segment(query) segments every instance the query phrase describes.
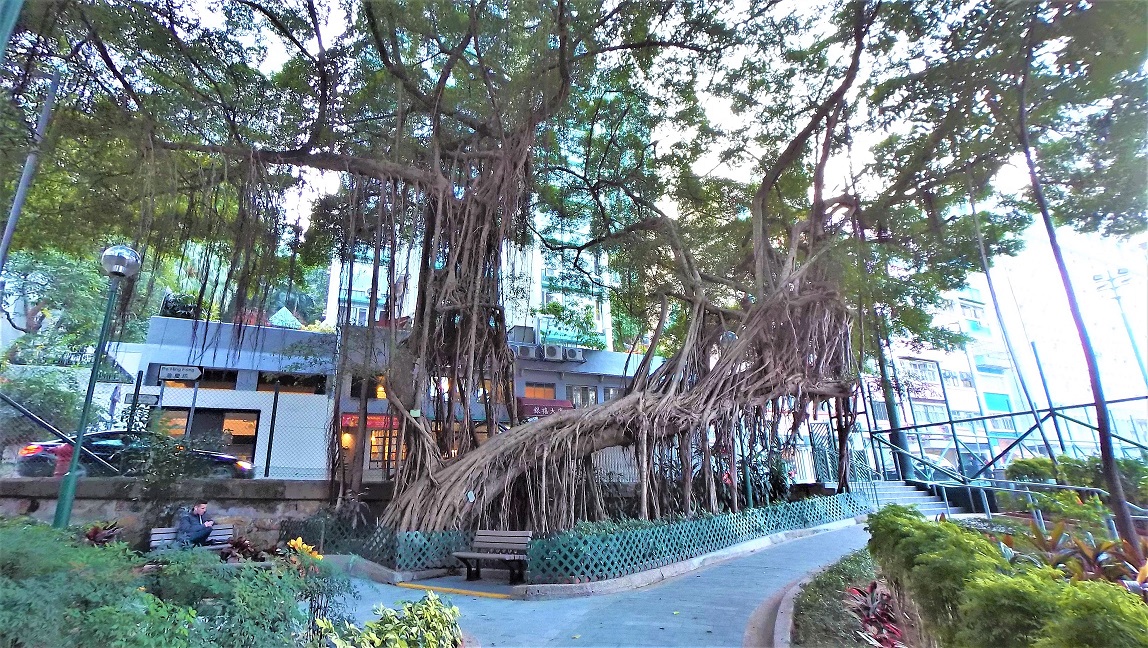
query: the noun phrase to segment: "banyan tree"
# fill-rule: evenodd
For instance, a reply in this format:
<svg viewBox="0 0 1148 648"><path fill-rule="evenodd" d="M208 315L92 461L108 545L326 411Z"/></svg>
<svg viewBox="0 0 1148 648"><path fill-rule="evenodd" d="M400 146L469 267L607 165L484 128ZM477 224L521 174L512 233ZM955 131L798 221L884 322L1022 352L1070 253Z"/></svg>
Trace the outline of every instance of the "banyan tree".
<svg viewBox="0 0 1148 648"><path fill-rule="evenodd" d="M409 329L371 327L340 339L339 373L354 373L353 363L384 362L390 413L401 419L404 455L382 523L401 529L438 529L481 525L549 530L608 514L589 456L604 447L630 446L638 464L637 514L646 517L718 508L719 491L740 507L737 462L751 452L781 453L809 416L826 416L839 440L839 486L847 489L858 371L873 340L874 317L904 330L974 265L967 220L951 216L956 204L981 194L1006 155L1002 128L970 109L974 88L953 94L951 112L931 106L906 118L914 126L883 143L879 156L851 166L855 131L894 129L883 117L928 103L897 82L896 36L937 21L926 3L831 2L814 14L781 2L522 2L237 0L207 7L190 0L128 0L106 4L63 0L29 4L10 47L3 80L25 113L44 91L43 68L65 69L67 96L53 126L63 142L53 158L85 183L112 183L126 216L114 231L154 257L181 256L203 278L198 300L236 317L265 297L272 282L333 257L372 268L369 322L399 320L401 291L415 295ZM632 307L629 317L652 338L625 395L607 403L521 423L513 395L514 359L507 341L508 262L523 245L540 245L566 259L577 275L588 257L606 258L617 280L605 287ZM340 183L305 217L288 213L284 202L320 175ZM478 444L472 402L504 406L511 428ZM367 419L361 415L350 472L339 491L351 502L361 490ZM693 170L716 158L752 182L706 177ZM999 222L985 237L991 253L1004 250L1013 222ZM706 119L706 100L724 105L726 118ZM653 353L672 338L672 353L656 366Z"/></svg>

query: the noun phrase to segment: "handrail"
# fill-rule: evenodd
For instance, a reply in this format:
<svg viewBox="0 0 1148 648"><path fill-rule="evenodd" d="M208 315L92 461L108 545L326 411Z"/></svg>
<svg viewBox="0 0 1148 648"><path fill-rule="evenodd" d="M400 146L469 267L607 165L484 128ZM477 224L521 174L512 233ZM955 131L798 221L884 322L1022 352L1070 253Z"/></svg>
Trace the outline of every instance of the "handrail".
<svg viewBox="0 0 1148 648"><path fill-rule="evenodd" d="M872 434L887 434L894 431L912 431L920 429L951 424L976 423L1006 418L1014 418L1018 416L1031 416L1033 412L1026 410L1017 412L1012 412L956 419L950 421L928 422L894 428L870 430ZM1095 403L1082 403L1084 404L1058 406L1051 408L1039 408L1035 411L1040 414L1059 416L1065 418L1070 418L1060 412L1067 410L1094 407ZM1105 403L1109 405L1144 400L1148 400L1148 395L1106 400ZM1083 425L1089 424L1077 421Z"/></svg>
<svg viewBox="0 0 1148 648"><path fill-rule="evenodd" d="M1082 491L1097 494L1105 497L1109 496L1109 492L1101 488L1044 483L1013 480L1003 480L982 478L984 481L1013 484L1040 489L1055 490L1065 490ZM985 487L988 488L997 488L995 487ZM1006 491L1011 489L1002 489Z"/></svg>
<svg viewBox="0 0 1148 648"><path fill-rule="evenodd" d="M1043 488L1053 490L1065 490L1084 491L1105 496L1109 495L1107 491L1099 488L1070 486L1033 482L987 479L983 481L999 482L1025 486L1024 490L1005 488L974 483L970 484L951 482L921 481L924 485L929 486L974 488L982 491L982 500L986 515L990 520L992 516L985 498L984 491L995 491L1006 492L1011 494L1024 493L1034 512L1034 519L1044 533L1045 525L1040 508L1032 499L1030 487ZM1119 537L1112 514L1108 513L1105 517L1111 534L1114 539ZM1137 512L1148 514L1147 510L1126 502L1127 506ZM1132 515L1133 520L1148 520L1148 516Z"/></svg>
<svg viewBox="0 0 1148 648"><path fill-rule="evenodd" d="M873 437L873 440L886 445L890 448L912 459L941 472L963 483L967 481L964 477L929 460L915 455L908 451L899 447L887 440L877 437Z"/></svg>

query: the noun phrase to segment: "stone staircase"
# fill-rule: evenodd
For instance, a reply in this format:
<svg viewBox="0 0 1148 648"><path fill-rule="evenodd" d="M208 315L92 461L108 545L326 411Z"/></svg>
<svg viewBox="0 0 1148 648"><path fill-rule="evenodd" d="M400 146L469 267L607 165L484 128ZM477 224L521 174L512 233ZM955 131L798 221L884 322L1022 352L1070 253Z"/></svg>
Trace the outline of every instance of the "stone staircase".
<svg viewBox="0 0 1148 648"><path fill-rule="evenodd" d="M873 481L878 501L876 506L883 507L889 504L897 504L907 506L916 506L925 517L931 518L946 512L945 502L941 497L931 495L925 490L920 490L902 481ZM967 513L965 509L952 505L948 509L947 514L956 514ZM864 490L860 492L868 492Z"/></svg>

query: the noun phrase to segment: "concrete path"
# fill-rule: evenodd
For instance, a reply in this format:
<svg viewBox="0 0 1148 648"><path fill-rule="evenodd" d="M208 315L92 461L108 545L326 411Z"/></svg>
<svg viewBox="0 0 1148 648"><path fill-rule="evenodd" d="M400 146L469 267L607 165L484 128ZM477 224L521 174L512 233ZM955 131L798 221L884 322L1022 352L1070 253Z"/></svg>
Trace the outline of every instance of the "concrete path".
<svg viewBox="0 0 1148 648"><path fill-rule="evenodd" d="M704 647L709 646L742 646L746 626L756 607L805 575L863 546L869 537L863 526L855 526L798 539L637 590L601 596L543 601L504 600L454 595L441 595L460 609L462 630L484 648L499 648L523 646L658 646ZM399 600L418 600L425 592L354 579L361 596L352 614L359 623L375 618L370 610L379 603L392 607Z"/></svg>

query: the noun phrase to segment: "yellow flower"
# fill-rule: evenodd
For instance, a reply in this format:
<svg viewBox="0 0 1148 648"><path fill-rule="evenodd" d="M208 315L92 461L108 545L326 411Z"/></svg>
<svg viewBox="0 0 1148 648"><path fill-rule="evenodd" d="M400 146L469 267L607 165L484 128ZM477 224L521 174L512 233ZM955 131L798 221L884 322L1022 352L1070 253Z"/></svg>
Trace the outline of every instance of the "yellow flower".
<svg viewBox="0 0 1148 648"><path fill-rule="evenodd" d="M288 542L287 544L289 548L300 554L304 554L321 561L322 557L314 548L314 547L303 542L301 537L297 537L297 538Z"/></svg>

